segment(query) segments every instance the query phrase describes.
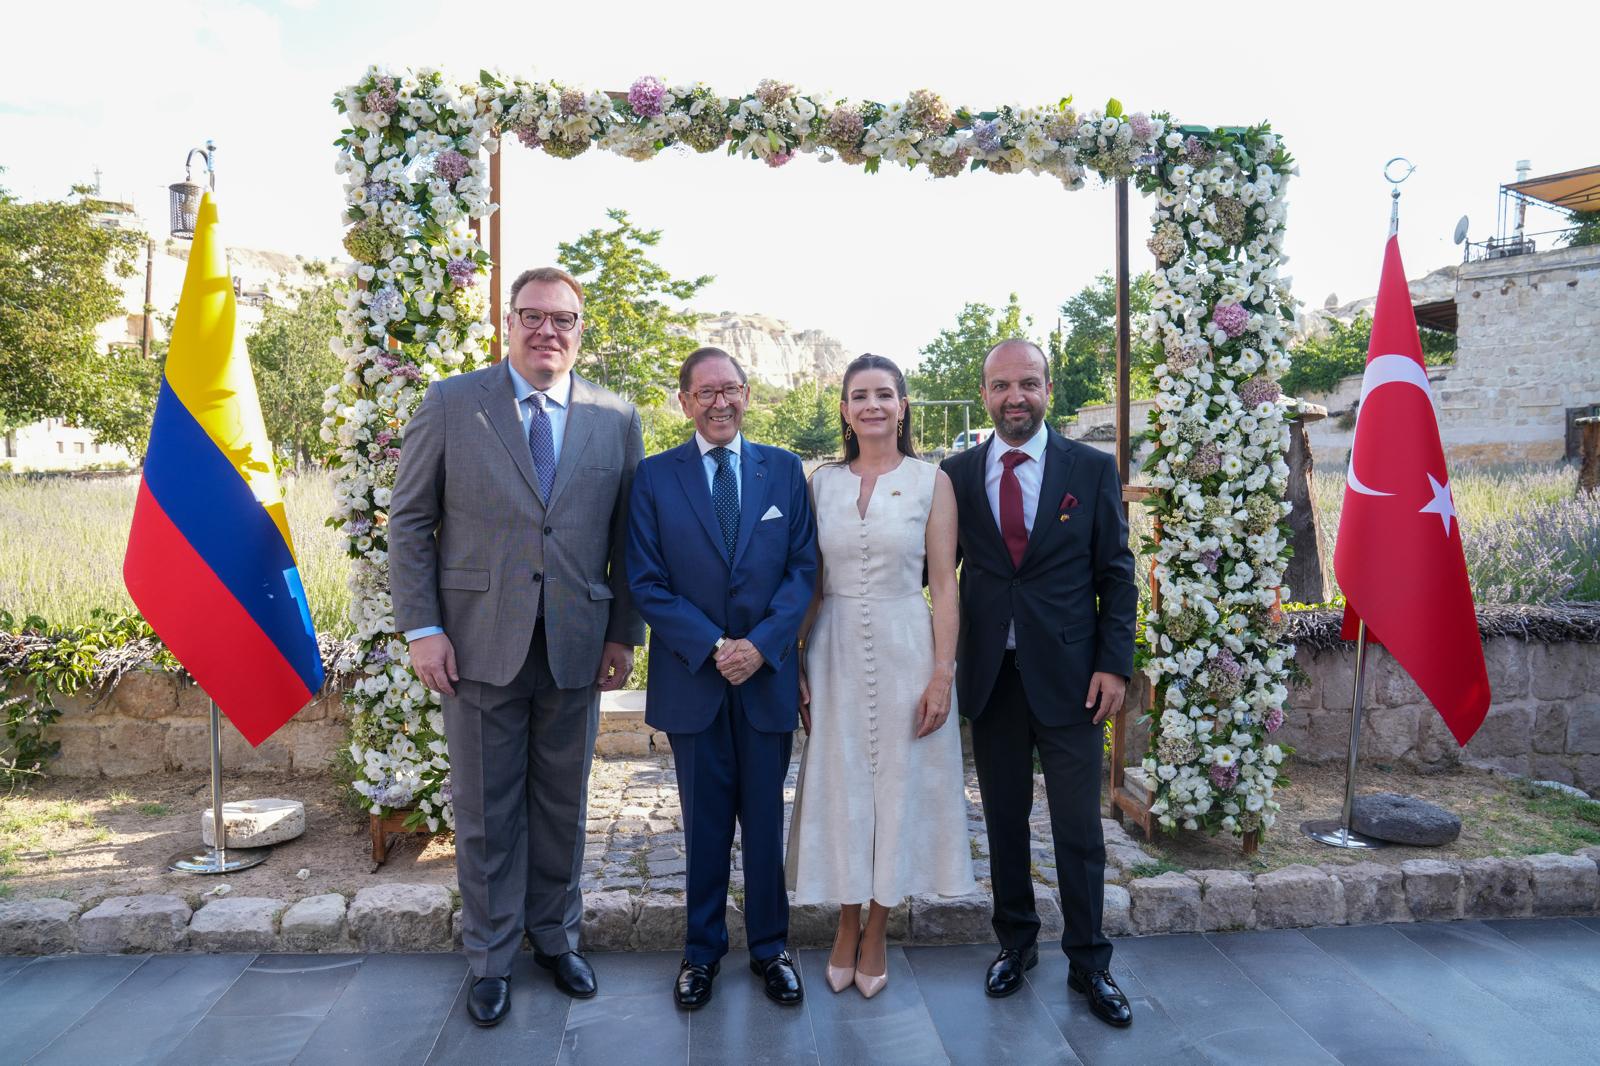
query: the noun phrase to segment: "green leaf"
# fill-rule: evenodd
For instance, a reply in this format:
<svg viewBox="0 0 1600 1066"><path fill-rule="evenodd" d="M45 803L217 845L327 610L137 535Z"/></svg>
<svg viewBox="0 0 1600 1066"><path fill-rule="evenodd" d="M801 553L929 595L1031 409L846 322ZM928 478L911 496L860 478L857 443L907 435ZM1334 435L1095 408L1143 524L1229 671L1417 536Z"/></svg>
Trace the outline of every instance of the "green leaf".
<svg viewBox="0 0 1600 1066"><path fill-rule="evenodd" d="M869 174L874 174L878 173L881 160L880 157L868 157L863 166L864 171Z"/></svg>
<svg viewBox="0 0 1600 1066"><path fill-rule="evenodd" d="M1123 105L1117 98L1110 98L1105 107L1105 113L1107 117L1116 118L1121 118L1123 114Z"/></svg>
<svg viewBox="0 0 1600 1066"><path fill-rule="evenodd" d="M1058 105L1058 110L1065 112L1069 108L1074 98L1072 94L1068 94L1067 96L1061 98Z"/></svg>

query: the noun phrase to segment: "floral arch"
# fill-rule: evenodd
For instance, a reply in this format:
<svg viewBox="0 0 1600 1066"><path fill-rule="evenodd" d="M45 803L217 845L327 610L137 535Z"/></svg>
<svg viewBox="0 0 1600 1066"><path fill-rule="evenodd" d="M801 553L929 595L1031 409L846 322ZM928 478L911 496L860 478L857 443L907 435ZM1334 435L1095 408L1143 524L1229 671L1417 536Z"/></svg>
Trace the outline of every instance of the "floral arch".
<svg viewBox="0 0 1600 1066"><path fill-rule="evenodd" d="M771 80L730 98L701 83L671 86L643 76L625 93L606 93L482 72L475 83L457 83L431 68L391 72L374 67L333 99L349 126L338 140L337 171L346 178L347 247L360 283L341 315L344 379L327 393L323 435L338 444L339 479L333 522L349 539L358 678L348 695L357 786L376 816L411 809L410 823L434 830L454 824L439 702L412 674L404 641L395 631L387 580L386 512L405 424L429 382L498 358L499 278L479 225L496 214L498 151L508 138L561 159L596 148L641 161L678 147L754 159L777 168L804 154L873 172L885 164L922 168L939 180L973 172L1049 174L1073 191L1091 175L1118 184L1120 209L1129 180L1154 200L1150 248L1160 267L1143 336L1162 353L1145 480L1160 536L1148 544L1154 603L1145 618L1143 667L1153 684L1151 744L1143 765L1155 786L1148 812L1162 827L1221 830L1252 837L1273 823L1283 752L1270 737L1282 723L1293 647L1282 643L1281 585L1288 558L1286 404L1276 381L1289 366L1283 347L1293 308L1281 265L1286 186L1294 163L1269 126L1211 128L1176 125L1167 114L1126 113L1118 101L1080 113L1068 99L1035 108L955 109L925 89L896 102L822 100Z"/></svg>

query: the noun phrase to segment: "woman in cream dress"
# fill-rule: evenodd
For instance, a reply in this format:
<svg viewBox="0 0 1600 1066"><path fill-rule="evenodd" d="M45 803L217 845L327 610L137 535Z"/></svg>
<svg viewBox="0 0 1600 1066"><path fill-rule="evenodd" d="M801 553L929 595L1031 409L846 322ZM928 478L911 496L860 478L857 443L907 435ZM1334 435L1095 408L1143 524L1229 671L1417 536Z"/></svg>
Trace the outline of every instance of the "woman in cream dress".
<svg viewBox="0 0 1600 1066"><path fill-rule="evenodd" d="M811 478L821 558L816 596L802 634L805 649L801 677L802 717L808 733L788 840L787 877L797 903L834 902L842 905L827 981L836 993L853 984L869 998L887 982L886 925L889 910L910 894L966 895L974 891L958 726L950 723L957 633L956 503L949 479L937 467L914 458L904 376L890 360L865 354L846 368L841 406L846 458L818 469ZM932 611L923 595L925 565ZM864 929L861 923L862 903L871 903Z"/></svg>

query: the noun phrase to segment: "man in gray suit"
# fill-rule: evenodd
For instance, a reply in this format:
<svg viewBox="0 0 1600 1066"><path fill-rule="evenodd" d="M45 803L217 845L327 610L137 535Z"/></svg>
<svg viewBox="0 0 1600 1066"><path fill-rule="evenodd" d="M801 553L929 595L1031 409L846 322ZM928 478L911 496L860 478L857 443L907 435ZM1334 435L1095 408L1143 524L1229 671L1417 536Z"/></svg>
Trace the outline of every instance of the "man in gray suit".
<svg viewBox="0 0 1600 1066"><path fill-rule="evenodd" d="M425 685L441 694L449 749L464 946L474 977L466 1008L477 1025L496 1025L509 1008L509 970L526 931L538 964L553 971L556 986L576 998L595 995L595 975L578 948L587 787L598 720L599 691L622 687L644 633L623 568L628 498L643 448L640 419L631 404L571 372L582 338L582 287L556 267L526 271L513 283L507 320L507 358L494 366L434 383L407 427L389 512L390 584L396 626L408 638L413 669Z"/></svg>

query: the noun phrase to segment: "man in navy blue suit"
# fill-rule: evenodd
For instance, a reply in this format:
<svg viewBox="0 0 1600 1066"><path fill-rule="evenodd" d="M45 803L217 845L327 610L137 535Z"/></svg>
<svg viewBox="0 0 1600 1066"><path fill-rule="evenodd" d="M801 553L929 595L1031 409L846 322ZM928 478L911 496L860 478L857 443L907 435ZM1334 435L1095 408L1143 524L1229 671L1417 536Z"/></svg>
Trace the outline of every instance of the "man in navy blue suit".
<svg viewBox="0 0 1600 1066"><path fill-rule="evenodd" d="M814 521L801 462L788 451L749 442L740 433L749 394L744 369L720 348L700 348L686 359L679 373L679 402L696 427L692 440L641 462L634 477L626 568L635 605L651 628L646 721L668 734L674 755L687 845L687 938L674 995L679 1007L692 1010L707 1004L728 940L725 912L735 819L741 828L745 914L751 969L763 979L766 994L781 1005L799 1004L804 995L795 964L786 949L788 913L782 854L784 787L798 715L797 634L812 596L817 565Z"/></svg>

